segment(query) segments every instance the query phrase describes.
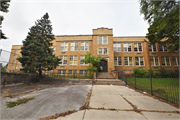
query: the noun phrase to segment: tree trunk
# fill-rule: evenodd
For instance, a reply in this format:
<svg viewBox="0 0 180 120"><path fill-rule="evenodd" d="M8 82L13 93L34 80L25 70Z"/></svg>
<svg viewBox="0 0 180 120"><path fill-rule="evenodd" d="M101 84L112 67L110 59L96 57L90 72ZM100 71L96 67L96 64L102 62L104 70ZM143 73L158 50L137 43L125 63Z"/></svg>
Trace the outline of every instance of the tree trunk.
<svg viewBox="0 0 180 120"><path fill-rule="evenodd" d="M39 76L41 79L42 75L42 71L43 70L39 69Z"/></svg>
<svg viewBox="0 0 180 120"><path fill-rule="evenodd" d="M39 82L43 81L42 80L42 71L40 67L39 72Z"/></svg>

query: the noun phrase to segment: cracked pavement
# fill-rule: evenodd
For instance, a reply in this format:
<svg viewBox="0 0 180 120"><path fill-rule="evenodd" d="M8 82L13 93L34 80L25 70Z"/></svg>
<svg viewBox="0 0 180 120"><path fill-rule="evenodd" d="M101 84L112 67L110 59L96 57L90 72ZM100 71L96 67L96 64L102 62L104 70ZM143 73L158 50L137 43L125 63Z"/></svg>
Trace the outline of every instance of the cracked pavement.
<svg viewBox="0 0 180 120"><path fill-rule="evenodd" d="M60 117L55 120L178 120L180 119L179 110L179 109L168 104L160 101L151 97L138 92L125 86L107 85L94 85L92 89L92 93L90 99L89 108L84 110L81 110L75 113L73 113L64 117Z"/></svg>

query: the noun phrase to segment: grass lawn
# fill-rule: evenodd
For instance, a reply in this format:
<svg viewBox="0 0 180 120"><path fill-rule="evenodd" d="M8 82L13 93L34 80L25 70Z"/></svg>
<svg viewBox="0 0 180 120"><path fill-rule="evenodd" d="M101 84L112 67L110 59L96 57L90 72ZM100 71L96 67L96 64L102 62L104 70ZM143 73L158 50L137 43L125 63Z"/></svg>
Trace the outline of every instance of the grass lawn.
<svg viewBox="0 0 180 120"><path fill-rule="evenodd" d="M179 79L177 78L152 78L152 86L153 94L156 96L158 96L166 100L167 101L173 102L174 103L179 104ZM151 93L150 78L136 78L136 88L147 92L150 93ZM127 84L130 86L135 87L134 81L134 77L127 77Z"/></svg>

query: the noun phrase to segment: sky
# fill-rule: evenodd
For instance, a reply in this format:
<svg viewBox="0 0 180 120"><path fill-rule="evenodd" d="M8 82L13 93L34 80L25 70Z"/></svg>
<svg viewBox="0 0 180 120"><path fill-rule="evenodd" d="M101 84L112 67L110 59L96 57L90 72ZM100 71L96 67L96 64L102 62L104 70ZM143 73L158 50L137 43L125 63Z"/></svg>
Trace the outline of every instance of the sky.
<svg viewBox="0 0 180 120"><path fill-rule="evenodd" d="M140 5L139 0L11 0L8 14L0 12L0 15L4 15L4 19L2 22L2 27L3 33L5 33L8 38L7 40L0 40L0 49L11 51L12 45L22 45L22 42L26 37L28 33L31 26L35 25L35 21L39 19L46 13L48 13L51 21L52 22L53 32L54 35L77 35L81 34L90 35L92 34L92 29L101 28L99 27L113 28L113 37L124 36L146 36L147 30L149 26L148 22L144 20L144 15L140 13ZM4 59L8 60L8 56Z"/></svg>

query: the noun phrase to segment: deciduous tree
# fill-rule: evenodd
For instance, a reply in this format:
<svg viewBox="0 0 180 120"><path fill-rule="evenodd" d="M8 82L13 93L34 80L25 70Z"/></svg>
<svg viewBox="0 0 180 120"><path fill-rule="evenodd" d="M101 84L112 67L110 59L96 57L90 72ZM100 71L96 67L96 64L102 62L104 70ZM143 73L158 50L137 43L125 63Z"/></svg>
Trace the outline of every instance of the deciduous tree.
<svg viewBox="0 0 180 120"><path fill-rule="evenodd" d="M87 64L88 63L92 64L92 66L88 66L88 71L92 72L93 71L97 71L99 67L99 64L101 59L101 55L92 55L91 52L87 52L85 55L85 59L84 59L81 61Z"/></svg>
<svg viewBox="0 0 180 120"><path fill-rule="evenodd" d="M171 48L171 51L169 52L173 52L179 50L179 4L177 0L166 0L162 1L144 0L140 0L140 13L143 14L144 14L144 19L147 20L150 25L149 29L148 27L148 32L146 35L146 36L149 40L151 44L153 44L157 42L161 44L169 44L169 48ZM164 38L165 42L161 42Z"/></svg>

